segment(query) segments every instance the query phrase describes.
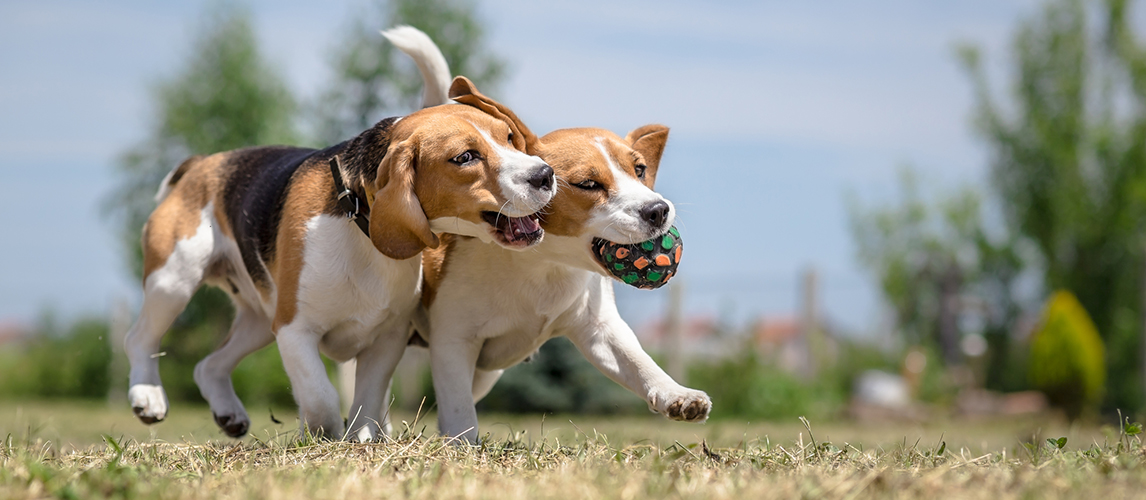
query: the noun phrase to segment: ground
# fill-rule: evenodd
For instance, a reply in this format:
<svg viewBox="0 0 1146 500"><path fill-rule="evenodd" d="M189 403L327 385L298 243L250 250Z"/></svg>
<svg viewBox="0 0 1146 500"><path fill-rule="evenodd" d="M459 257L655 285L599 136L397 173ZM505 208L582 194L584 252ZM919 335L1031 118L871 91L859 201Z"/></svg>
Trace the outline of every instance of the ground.
<svg viewBox="0 0 1146 500"><path fill-rule="evenodd" d="M270 410L251 409L254 431L242 441L228 439L215 429L207 408L174 406L168 421L148 428L135 421L127 408L103 404L0 402L0 492L0 498L476 498L868 498L897 497L1024 498L1131 497L1146 491L1146 456L1134 427L1068 426L1054 419L939 421L924 424L829 422L748 422L724 419L701 425L668 422L658 417L515 416L481 415L485 444L473 447L451 445L435 435L434 416L398 415L394 440L365 444L317 442L297 437L295 415L287 408L273 411L282 424L273 423Z"/></svg>

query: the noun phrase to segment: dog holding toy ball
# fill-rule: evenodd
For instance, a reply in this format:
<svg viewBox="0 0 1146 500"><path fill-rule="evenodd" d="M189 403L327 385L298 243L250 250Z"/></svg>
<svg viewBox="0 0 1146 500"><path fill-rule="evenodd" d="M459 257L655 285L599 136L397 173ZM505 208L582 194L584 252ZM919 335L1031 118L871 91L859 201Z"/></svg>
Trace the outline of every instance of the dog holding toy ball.
<svg viewBox="0 0 1146 500"><path fill-rule="evenodd" d="M556 172L560 187L541 217L542 242L527 251L507 250L475 238L447 237L439 248L423 252L423 304L428 314L428 328L422 333L428 343L441 433L474 442L478 435L475 402L484 397L504 371L535 353L546 340L566 335L591 362L606 375L646 400L651 410L676 421L704 422L712 406L706 393L681 386L655 364L617 310L613 292L614 281L640 288L659 288L673 276L682 253L680 234L671 225L675 209L650 187L669 131L663 126L645 126L622 138L601 129L560 130L537 140L536 151ZM639 241L634 244L621 244L617 241Z"/></svg>
<svg viewBox="0 0 1146 500"><path fill-rule="evenodd" d="M679 231L674 227L670 227L668 233L640 243L624 245L599 238L594 239L593 246L599 262L616 278L631 286L644 289L656 289L667 283L675 273L680 261L683 248Z"/></svg>
<svg viewBox="0 0 1146 500"><path fill-rule="evenodd" d="M428 344L441 434L474 443L479 435L475 403L487 394L504 370L526 359L551 337L566 336L604 374L644 399L651 410L675 421L705 422L712 403L704 392L683 387L666 374L641 347L634 333L617 311L613 291L614 281L645 289L658 288L671 279L682 256L681 235L674 226L674 205L652 189L669 131L667 127L652 124L637 128L623 138L603 129L587 128L557 130L539 139L516 120L528 152L544 159L558 175L558 189L549 205L540 212L540 243L527 250L506 250L487 237L443 237L440 247L423 251L423 304L426 322L417 326L420 337ZM470 90L454 86L449 95L463 104L473 101ZM417 60L437 49L399 47Z"/></svg>

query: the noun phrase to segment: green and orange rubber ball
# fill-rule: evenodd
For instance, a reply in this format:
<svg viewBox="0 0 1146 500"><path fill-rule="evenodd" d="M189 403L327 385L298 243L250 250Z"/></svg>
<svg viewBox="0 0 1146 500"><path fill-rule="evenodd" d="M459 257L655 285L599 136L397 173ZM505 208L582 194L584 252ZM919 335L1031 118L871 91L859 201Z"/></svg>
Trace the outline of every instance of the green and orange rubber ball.
<svg viewBox="0 0 1146 500"><path fill-rule="evenodd" d="M599 238L593 239L592 246L594 255L600 264L617 279L633 287L644 289L656 289L667 283L675 274L681 258L682 250L682 242L679 231L674 226L662 235L643 242L632 244L620 244Z"/></svg>

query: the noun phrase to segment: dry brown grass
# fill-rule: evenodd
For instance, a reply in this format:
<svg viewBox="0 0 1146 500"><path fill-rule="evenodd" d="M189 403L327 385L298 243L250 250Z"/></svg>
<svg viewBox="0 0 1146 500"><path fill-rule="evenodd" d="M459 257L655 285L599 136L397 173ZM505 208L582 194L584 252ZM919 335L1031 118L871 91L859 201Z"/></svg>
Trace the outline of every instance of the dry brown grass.
<svg viewBox="0 0 1146 500"><path fill-rule="evenodd" d="M11 433L0 447L0 498L357 498L792 498L953 497L980 498L1118 498L1136 496L1146 491L1146 462L1140 438L1115 430L1045 427L1068 437L1068 445L1061 451L1040 436L1021 440L1013 432L1039 424L1030 422L1012 427L1000 422L965 425L947 422L945 438L916 442L912 428L900 428L900 438L891 439L892 427L876 429L871 441L828 439L827 434L847 435L849 426L778 425L768 434L753 434L760 427L734 422L717 422L701 427L634 418L617 420L599 417L562 426L551 416L541 432L538 419L483 416L483 421L504 420L481 446L454 446L431 434L433 426L416 422L402 426L396 439L365 444L300 440L287 423L282 430L240 442L214 438L165 441L161 439L107 438L104 443L80 445L77 433L66 446L39 435L11 431L25 424L12 421L7 407L0 412L1 431ZM1011 442L981 453L953 443L981 441L973 432L994 427ZM122 411L88 407L76 412L106 428L107 412L125 427ZM181 409L189 420L207 420L201 409ZM41 425L39 432L51 434L53 426L66 425L58 421ZM851 426L857 438L871 431ZM66 405L39 406L62 412ZM35 413L25 405L22 415ZM680 439L685 433L701 437Z"/></svg>

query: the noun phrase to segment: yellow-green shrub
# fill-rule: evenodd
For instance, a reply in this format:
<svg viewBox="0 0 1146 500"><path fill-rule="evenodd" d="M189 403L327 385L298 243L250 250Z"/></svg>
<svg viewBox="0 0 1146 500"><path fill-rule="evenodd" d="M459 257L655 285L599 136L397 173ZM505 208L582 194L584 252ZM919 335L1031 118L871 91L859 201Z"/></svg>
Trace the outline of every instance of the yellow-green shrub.
<svg viewBox="0 0 1146 500"><path fill-rule="evenodd" d="M1058 291L1049 300L1038 328L1031 342L1031 355L1029 361L1029 374L1032 383L1046 394L1051 403L1065 410L1069 418L1076 419L1089 409L1095 408L1101 400L1105 384L1106 370L1103 343L1090 317L1074 295L1067 291Z"/></svg>

